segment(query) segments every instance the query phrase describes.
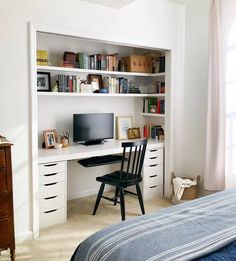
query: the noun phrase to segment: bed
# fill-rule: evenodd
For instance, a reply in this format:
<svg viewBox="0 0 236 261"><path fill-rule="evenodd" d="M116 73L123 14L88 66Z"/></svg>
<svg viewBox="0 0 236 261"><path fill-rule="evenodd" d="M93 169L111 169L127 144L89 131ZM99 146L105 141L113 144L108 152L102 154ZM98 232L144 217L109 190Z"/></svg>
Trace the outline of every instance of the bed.
<svg viewBox="0 0 236 261"><path fill-rule="evenodd" d="M71 258L71 261L146 261L162 260L166 261L171 260L199 260L203 261L214 260L236 260L236 190L226 190L179 205L169 207L156 213L137 217L105 228L90 236L79 245Z"/></svg>

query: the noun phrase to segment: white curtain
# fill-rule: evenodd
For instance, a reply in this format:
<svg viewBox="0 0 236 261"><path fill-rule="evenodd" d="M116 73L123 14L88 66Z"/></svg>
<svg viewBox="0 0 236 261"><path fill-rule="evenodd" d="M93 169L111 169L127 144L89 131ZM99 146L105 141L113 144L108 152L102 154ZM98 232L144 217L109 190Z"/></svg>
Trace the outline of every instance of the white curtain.
<svg viewBox="0 0 236 261"><path fill-rule="evenodd" d="M225 186L225 100L223 84L222 64L223 60L222 50L223 48L221 26L220 4L220 0L211 0L210 10L209 31L209 67L208 90L208 101L207 122L206 145L206 159L204 181L204 188L207 190L222 190Z"/></svg>
<svg viewBox="0 0 236 261"><path fill-rule="evenodd" d="M236 47L233 53L232 50L232 40L230 40L230 34L236 40L236 27L232 30L236 17L236 0L211 0L210 11L209 38L209 70L208 93L207 133L206 134L206 159L204 181L204 188L207 190L221 190L225 188L229 188L229 184L232 184L232 164L235 160L235 174L236 172L236 145L234 149L233 147L232 140L236 140L236 55ZM235 121L229 120L229 116L232 117L233 109L235 114L234 116ZM234 134L232 129L233 123L235 123ZM236 174L233 178L235 179L234 183L236 188ZM227 122L227 131L226 128L226 120ZM235 157L233 154L235 149ZM233 59L235 63L233 65Z"/></svg>

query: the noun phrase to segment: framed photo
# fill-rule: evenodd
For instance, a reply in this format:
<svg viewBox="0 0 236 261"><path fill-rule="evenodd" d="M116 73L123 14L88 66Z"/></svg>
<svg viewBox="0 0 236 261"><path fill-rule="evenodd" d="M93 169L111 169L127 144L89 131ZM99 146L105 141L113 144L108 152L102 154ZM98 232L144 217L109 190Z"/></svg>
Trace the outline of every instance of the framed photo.
<svg viewBox="0 0 236 261"><path fill-rule="evenodd" d="M102 89L102 77L101 75L89 74L88 75L88 81L91 85L92 82L95 82L96 84L96 88L98 91L101 87Z"/></svg>
<svg viewBox="0 0 236 261"><path fill-rule="evenodd" d="M48 72L37 72L37 91L49 91L51 90L50 79L50 73Z"/></svg>
<svg viewBox="0 0 236 261"><path fill-rule="evenodd" d="M117 139L119 140L128 139L128 129L132 127L132 116L118 116L116 119Z"/></svg>
<svg viewBox="0 0 236 261"><path fill-rule="evenodd" d="M128 139L136 139L141 138L140 132L140 128L129 128L128 131Z"/></svg>
<svg viewBox="0 0 236 261"><path fill-rule="evenodd" d="M45 145L46 149L54 148L54 144L58 142L57 133L55 129L51 129L53 130L44 130L43 133Z"/></svg>

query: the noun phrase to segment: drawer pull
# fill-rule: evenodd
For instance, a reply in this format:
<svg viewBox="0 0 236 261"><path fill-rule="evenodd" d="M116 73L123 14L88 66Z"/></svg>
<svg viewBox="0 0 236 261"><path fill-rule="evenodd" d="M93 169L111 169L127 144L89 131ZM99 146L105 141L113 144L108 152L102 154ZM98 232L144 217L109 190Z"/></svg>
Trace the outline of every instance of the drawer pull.
<svg viewBox="0 0 236 261"><path fill-rule="evenodd" d="M154 175L150 176L150 178L158 177L156 176L158 175Z"/></svg>
<svg viewBox="0 0 236 261"><path fill-rule="evenodd" d="M50 163L52 164L43 165L46 167L56 166L58 164L56 163Z"/></svg>
<svg viewBox="0 0 236 261"><path fill-rule="evenodd" d="M152 157L149 159L157 159L159 157Z"/></svg>
<svg viewBox="0 0 236 261"><path fill-rule="evenodd" d="M149 188L153 188L157 187L157 185L156 186L152 186Z"/></svg>
<svg viewBox="0 0 236 261"><path fill-rule="evenodd" d="M150 150L150 152L154 152L158 150L157 149L154 149Z"/></svg>
<svg viewBox="0 0 236 261"><path fill-rule="evenodd" d="M59 174L57 173L53 173L49 174L45 174L44 176L48 177L49 176L53 176Z"/></svg>
<svg viewBox="0 0 236 261"><path fill-rule="evenodd" d="M48 200L56 198L58 196L54 196L45 198L43 199Z"/></svg>
<svg viewBox="0 0 236 261"><path fill-rule="evenodd" d="M57 182L52 183L44 184L44 186L49 186L57 184Z"/></svg>
<svg viewBox="0 0 236 261"><path fill-rule="evenodd" d="M57 209L53 209L55 210L46 211L43 213L49 213L57 211Z"/></svg>
<svg viewBox="0 0 236 261"><path fill-rule="evenodd" d="M158 165L159 164L152 164L154 165L150 165L150 167L154 167Z"/></svg>

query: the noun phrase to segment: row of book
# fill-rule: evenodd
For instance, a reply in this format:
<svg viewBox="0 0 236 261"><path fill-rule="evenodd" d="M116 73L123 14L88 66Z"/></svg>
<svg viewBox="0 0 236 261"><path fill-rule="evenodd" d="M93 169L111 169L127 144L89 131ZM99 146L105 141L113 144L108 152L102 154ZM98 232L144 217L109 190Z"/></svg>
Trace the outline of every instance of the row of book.
<svg viewBox="0 0 236 261"><path fill-rule="evenodd" d="M74 62L69 62L64 59L62 65L65 67L71 67L85 69L97 70L114 71L118 71L119 60L118 59L118 53L108 54L99 54L87 55L89 54L82 52L80 52L76 54L76 61Z"/></svg>
<svg viewBox="0 0 236 261"><path fill-rule="evenodd" d="M76 76L68 75L58 75L57 78L57 89L52 91L65 92L80 92L80 78Z"/></svg>
<svg viewBox="0 0 236 261"><path fill-rule="evenodd" d="M148 97L143 99L143 113L151 113L164 114L165 112L165 101L166 100L155 97Z"/></svg>
<svg viewBox="0 0 236 261"><path fill-rule="evenodd" d="M159 140L163 140L164 138L164 130L161 125L150 124L148 125L144 125L143 130L143 135L145 138L149 138Z"/></svg>

